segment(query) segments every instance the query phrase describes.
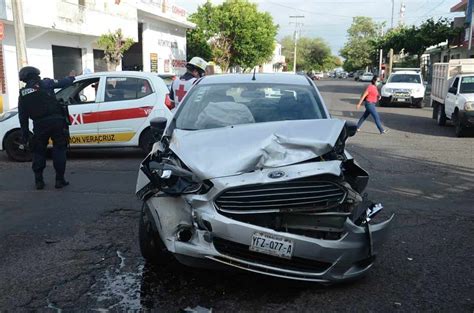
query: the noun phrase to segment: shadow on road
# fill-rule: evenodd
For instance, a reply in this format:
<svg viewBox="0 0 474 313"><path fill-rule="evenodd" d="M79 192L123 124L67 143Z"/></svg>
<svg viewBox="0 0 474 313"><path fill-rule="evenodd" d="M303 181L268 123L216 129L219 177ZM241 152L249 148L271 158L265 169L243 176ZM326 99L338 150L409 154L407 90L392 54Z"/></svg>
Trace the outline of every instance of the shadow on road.
<svg viewBox="0 0 474 313"><path fill-rule="evenodd" d="M435 120L429 117L417 115L411 115L395 113L386 111L386 108L376 108L381 118L383 125L390 129L415 134L420 134L438 137L455 137L453 126L448 124L447 126L443 127L438 126ZM353 119L358 120L362 115L364 111L362 107L360 110L340 111L333 112L332 116L334 117L346 119ZM420 109L414 108L406 108L408 114L412 112L415 114L419 112ZM352 103L357 103L357 100L351 99L342 99L345 101ZM364 123L368 122L372 123L374 122L371 116Z"/></svg>
<svg viewBox="0 0 474 313"><path fill-rule="evenodd" d="M325 80L323 85L316 83L318 90L323 93L335 93L346 94L361 95L369 83L344 80L339 80L329 81Z"/></svg>
<svg viewBox="0 0 474 313"><path fill-rule="evenodd" d="M222 310L229 312L245 312L263 308L267 311L286 307L299 297L301 293L308 292L314 294L322 293L352 285L354 283L348 283L331 286L325 286L320 284L300 282L253 274L238 270L217 270L193 269L177 263L159 267L147 264L144 266L140 293L141 305L143 309L156 309L175 312L181 304L181 310L190 307L201 306L209 309ZM180 303L177 299L183 299Z"/></svg>
<svg viewBox="0 0 474 313"><path fill-rule="evenodd" d="M141 149L125 148L114 148L106 149L108 148L96 149L77 149L72 149L68 151L68 159L110 159L133 158L139 158L143 159L145 157L145 153Z"/></svg>

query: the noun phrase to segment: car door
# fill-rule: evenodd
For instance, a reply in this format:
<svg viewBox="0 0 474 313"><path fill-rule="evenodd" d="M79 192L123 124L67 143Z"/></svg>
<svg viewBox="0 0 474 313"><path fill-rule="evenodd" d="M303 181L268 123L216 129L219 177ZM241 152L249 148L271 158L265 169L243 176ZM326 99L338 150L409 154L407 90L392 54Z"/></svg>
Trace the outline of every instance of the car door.
<svg viewBox="0 0 474 313"><path fill-rule="evenodd" d="M104 146L138 144L139 130L141 130L157 101L157 95L151 82L145 77L125 76L116 75L106 77L105 86L104 101L99 103L98 122L100 144Z"/></svg>
<svg viewBox="0 0 474 313"><path fill-rule="evenodd" d="M459 81L459 77L456 77L453 82L451 86L448 90L448 92L445 101L445 112L447 117L451 119L451 116L454 112L455 105L457 101L458 93Z"/></svg>
<svg viewBox="0 0 474 313"><path fill-rule="evenodd" d="M100 75L96 77L89 77L75 81L73 85L60 90L56 95L57 98L68 104L69 116L71 124L69 128L71 139L70 143L73 145L88 146L97 144L95 138L98 134L98 125L95 116L98 110L98 103L101 99L100 91L102 83Z"/></svg>

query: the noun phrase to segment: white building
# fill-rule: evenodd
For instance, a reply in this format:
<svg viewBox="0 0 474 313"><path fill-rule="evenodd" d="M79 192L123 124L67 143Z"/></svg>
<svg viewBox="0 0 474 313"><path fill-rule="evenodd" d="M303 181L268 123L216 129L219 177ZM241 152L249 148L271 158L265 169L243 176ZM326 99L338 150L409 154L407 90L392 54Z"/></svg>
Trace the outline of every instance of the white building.
<svg viewBox="0 0 474 313"><path fill-rule="evenodd" d="M196 26L187 21L187 11L165 0L22 0L26 39L28 64L40 68L43 77L60 78L68 75L72 69L78 74L88 71L106 71L103 51L97 46L96 41L100 35L121 29L125 37L132 38L136 43L125 53L122 63L122 70L139 70L156 72L181 74L185 71L186 55L186 30ZM13 22L11 3L18 0L0 0L0 21L4 27L4 38L0 45L0 99L0 112L17 106L18 91L19 87L15 37Z"/></svg>
<svg viewBox="0 0 474 313"><path fill-rule="evenodd" d="M286 65L285 58L286 57L282 55L282 45L278 43L276 43L272 58L269 62L262 65L259 70L260 72L269 73L278 72L282 72L284 68Z"/></svg>

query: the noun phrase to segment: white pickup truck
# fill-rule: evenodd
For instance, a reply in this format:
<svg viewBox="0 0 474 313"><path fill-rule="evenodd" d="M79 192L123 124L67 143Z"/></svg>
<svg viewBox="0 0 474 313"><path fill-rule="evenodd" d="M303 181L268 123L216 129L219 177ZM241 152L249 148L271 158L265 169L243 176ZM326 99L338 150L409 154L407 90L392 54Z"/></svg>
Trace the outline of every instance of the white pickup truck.
<svg viewBox="0 0 474 313"><path fill-rule="evenodd" d="M454 59L446 63L435 63L433 66L433 74L431 96L431 105L433 108L433 118L437 120L438 125L444 126L447 120L451 120L455 126L455 133L458 138L464 136L469 128L474 129L474 59Z"/></svg>

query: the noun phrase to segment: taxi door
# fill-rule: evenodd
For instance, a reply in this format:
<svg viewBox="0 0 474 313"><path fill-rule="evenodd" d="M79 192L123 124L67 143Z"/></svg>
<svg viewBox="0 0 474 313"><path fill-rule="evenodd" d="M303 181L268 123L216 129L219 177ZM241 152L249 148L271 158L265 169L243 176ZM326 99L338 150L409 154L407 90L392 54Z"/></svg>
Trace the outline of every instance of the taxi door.
<svg viewBox="0 0 474 313"><path fill-rule="evenodd" d="M71 124L69 128L71 139L70 144L76 146L93 146L98 144L93 140L98 134L98 124L95 118L98 110L98 103L101 99L100 93L101 81L101 77L89 77L85 79L76 80L73 85L60 90L56 95L56 97L68 103L69 117Z"/></svg>
<svg viewBox="0 0 474 313"><path fill-rule="evenodd" d="M104 97L104 101L99 103L98 112L99 143L103 146L122 145L122 146L138 144L138 132L142 127L151 113L157 100L157 93L152 88L151 82L146 77L125 77L118 75L106 77Z"/></svg>

